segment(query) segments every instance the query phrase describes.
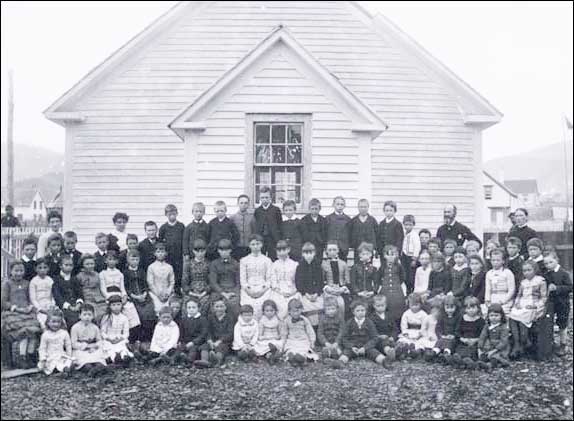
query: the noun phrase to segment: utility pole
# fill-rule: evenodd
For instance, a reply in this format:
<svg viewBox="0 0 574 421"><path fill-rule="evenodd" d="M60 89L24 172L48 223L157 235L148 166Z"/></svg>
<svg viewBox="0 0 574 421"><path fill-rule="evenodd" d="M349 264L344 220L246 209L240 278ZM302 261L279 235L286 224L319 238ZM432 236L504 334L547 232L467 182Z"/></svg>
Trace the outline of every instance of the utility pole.
<svg viewBox="0 0 574 421"><path fill-rule="evenodd" d="M566 207L566 215L564 223L564 231L566 232L570 231L570 197L571 191L569 185L569 177L568 152L568 147L569 131L572 130L571 124L565 114L563 117L562 128L563 133L564 153L565 179Z"/></svg>
<svg viewBox="0 0 574 421"><path fill-rule="evenodd" d="M14 154L13 131L14 105L13 96L14 95L13 88L13 73L11 69L8 75L9 79L8 108L7 135L7 181L8 199L8 203L14 206Z"/></svg>

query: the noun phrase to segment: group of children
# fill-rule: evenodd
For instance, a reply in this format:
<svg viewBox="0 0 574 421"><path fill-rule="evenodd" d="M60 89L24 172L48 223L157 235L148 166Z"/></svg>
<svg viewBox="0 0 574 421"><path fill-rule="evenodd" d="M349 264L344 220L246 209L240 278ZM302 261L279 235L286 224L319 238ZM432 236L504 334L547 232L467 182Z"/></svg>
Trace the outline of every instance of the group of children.
<svg viewBox="0 0 574 421"><path fill-rule="evenodd" d="M96 254L76 251L77 235L71 231L60 235L61 215L50 213L48 220L53 232L24 242L22 259L10 263L10 277L2 282L2 336L12 344L13 359L19 367L37 366L45 372L83 370L94 377L117 365L129 366L135 361L152 364L187 364L197 368L218 367L232 354L245 361L261 358L273 364L283 360L298 366L320 360L337 369L355 358L366 358L388 368L394 360L421 358L467 368L506 366L545 341L552 341L555 316L560 332L557 353L564 354L572 278L560 267L556 253L536 238L529 240L523 257L521 239L509 237L503 250L495 241L488 241L482 256L480 242L467 240L463 248L455 240L432 238L430 230L415 231L415 216L405 215L402 225L395 217L396 203L387 201L384 206L385 219L379 223L370 215L367 200L358 201L359 214L352 219L344 214L345 198L334 198L332 215L320 216L321 204L316 198L309 202L309 214L301 219L295 218L296 204L285 200L282 211L271 204L270 190L261 189L261 206L250 214L248 196L238 197L238 213L227 218L225 202L216 202L214 220L204 221L205 207L200 203L193 205L193 221L187 226L178 221L176 206L165 206L167 222L158 229L156 222L146 221L144 241L126 232L127 214L114 214L114 231L95 235ZM348 250L354 250L354 261L348 265Z"/></svg>

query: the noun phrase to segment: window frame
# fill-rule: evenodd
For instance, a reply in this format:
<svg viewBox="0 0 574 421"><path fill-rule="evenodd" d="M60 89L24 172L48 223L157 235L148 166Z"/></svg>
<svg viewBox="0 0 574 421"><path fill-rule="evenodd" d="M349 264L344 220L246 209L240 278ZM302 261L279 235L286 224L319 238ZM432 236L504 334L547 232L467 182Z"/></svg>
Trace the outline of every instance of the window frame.
<svg viewBox="0 0 574 421"><path fill-rule="evenodd" d="M264 114L255 113L251 114L246 114L246 139L245 162L245 192L250 196L253 208L261 205L256 202L255 185L255 148L256 144L255 139L255 124L302 124L302 147L301 202L297 204L299 210L306 208L306 201L308 201L311 195L312 159L312 147L311 143L312 135L312 114ZM290 165L275 165L278 167L287 167ZM273 203L277 203L275 197L273 197ZM270 162L269 167L274 167Z"/></svg>
<svg viewBox="0 0 574 421"><path fill-rule="evenodd" d="M492 185L484 185L484 200L492 200L493 198L493 194L494 186ZM489 194L486 193L488 192Z"/></svg>

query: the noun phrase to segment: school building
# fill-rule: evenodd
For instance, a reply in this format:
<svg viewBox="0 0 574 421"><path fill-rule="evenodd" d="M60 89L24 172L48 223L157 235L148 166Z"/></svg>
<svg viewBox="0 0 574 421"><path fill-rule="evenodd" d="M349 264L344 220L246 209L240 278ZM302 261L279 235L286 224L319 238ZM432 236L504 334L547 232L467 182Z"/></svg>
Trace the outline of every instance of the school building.
<svg viewBox="0 0 574 421"><path fill-rule="evenodd" d="M455 203L459 210L458 219L481 236L483 221L482 131L500 121L502 113L384 16L370 14L354 1L254 1L228 2L182 1L142 31L84 77L45 111L45 117L66 128L66 154L64 200L64 226L79 233L79 250L92 251L94 232L111 230L113 212L124 211L130 215L128 231L143 235L143 223L150 218L163 223L163 208L169 202L179 207L182 222L190 222L192 202L203 201L211 214L215 200L225 200L234 213L237 194L248 193L257 203L259 186L271 185L277 201L294 198L302 213L313 196L321 200L324 213L330 213L333 196L342 195L347 199L347 213L355 215L357 199L370 198L372 214L380 220L384 200L397 200L399 218L408 212L417 216L417 227L439 228L445 203Z"/></svg>

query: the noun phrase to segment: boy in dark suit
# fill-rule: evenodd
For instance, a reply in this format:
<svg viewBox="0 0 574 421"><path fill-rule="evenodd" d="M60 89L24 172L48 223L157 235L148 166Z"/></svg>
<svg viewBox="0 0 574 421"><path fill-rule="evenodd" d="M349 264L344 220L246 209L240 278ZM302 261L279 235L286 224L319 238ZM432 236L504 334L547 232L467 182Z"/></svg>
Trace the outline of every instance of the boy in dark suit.
<svg viewBox="0 0 574 421"><path fill-rule="evenodd" d="M277 243L281 238L282 213L280 209L272 204L271 191L269 187L265 186L260 189L260 200L261 206L256 209L254 214L255 218L255 233L261 235L264 239L262 252L274 261L278 258L275 249Z"/></svg>

